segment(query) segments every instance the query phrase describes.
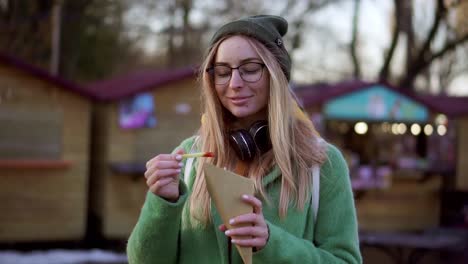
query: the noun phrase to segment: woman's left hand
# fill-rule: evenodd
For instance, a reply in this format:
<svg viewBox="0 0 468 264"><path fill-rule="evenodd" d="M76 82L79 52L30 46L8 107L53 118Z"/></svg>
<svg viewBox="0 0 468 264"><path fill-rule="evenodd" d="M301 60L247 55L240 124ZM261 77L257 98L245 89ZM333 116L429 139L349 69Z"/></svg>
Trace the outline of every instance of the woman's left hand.
<svg viewBox="0 0 468 264"><path fill-rule="evenodd" d="M244 214L230 219L230 223L234 228L227 230L226 226L223 224L219 226L219 229L232 239L232 243L236 244L243 247L254 247L257 251L262 249L266 244L269 238L269 230L264 218L262 211L262 202L254 196L248 195L243 195L242 198L243 201L253 206L253 213ZM240 224L244 225L241 227L235 227ZM239 239L239 236L246 237L246 238Z"/></svg>

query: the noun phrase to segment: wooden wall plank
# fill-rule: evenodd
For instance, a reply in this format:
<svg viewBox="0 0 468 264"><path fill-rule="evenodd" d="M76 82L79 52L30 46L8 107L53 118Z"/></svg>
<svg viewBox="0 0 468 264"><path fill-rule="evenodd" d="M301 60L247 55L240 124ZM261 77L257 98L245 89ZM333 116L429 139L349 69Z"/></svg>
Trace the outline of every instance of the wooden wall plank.
<svg viewBox="0 0 468 264"><path fill-rule="evenodd" d="M4 242L73 240L77 240L84 237L86 227L88 187L89 157L90 102L83 98L60 88L31 77L23 72L0 65L0 95L3 95L0 106L21 112L34 113L57 113L61 114L60 132L57 140L61 150L57 160L68 161L73 165L60 169L34 169L0 168L0 212L0 241Z"/></svg>
<svg viewBox="0 0 468 264"><path fill-rule="evenodd" d="M441 177L434 177L425 182L420 182L416 180L395 180L390 188L386 190L374 190L366 192L361 197L356 200L356 206L360 229L368 231L406 231L421 230L427 228L433 228L438 226L440 217L440 198L439 194L441 186Z"/></svg>

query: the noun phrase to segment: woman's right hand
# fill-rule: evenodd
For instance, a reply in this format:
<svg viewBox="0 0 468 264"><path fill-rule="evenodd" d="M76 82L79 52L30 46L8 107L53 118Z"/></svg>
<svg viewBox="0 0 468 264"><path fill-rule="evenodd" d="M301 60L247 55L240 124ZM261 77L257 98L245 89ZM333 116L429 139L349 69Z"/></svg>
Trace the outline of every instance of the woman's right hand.
<svg viewBox="0 0 468 264"><path fill-rule="evenodd" d="M160 154L153 158L146 163L146 169L145 176L147 185L152 193L161 197L169 201L174 202L178 200L179 196L179 176L181 169L183 165L181 161L182 159L183 150L179 150L174 154Z"/></svg>

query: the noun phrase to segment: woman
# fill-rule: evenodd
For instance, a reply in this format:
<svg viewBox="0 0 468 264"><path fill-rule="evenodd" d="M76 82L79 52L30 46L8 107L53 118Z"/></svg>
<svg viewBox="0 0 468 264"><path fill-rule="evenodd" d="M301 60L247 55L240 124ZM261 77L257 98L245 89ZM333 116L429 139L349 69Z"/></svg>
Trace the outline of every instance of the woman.
<svg viewBox="0 0 468 264"><path fill-rule="evenodd" d="M274 16L255 16L227 23L215 33L200 72L204 102L201 126L197 135L182 142L173 154L160 154L148 162L145 175L149 189L140 217L129 239L127 251L130 263L243 263L236 249L229 244L253 248L253 263L362 263L359 248L356 216L347 167L341 154L335 147L321 142L311 123L299 109L288 84L291 66L290 59L281 38L287 32L287 23L283 18ZM227 230L211 202L203 175L202 165L206 162L234 171L255 181L255 196L244 195L241 199L253 207L253 213L238 216L232 219L233 229ZM320 204L316 220L311 206L312 188L311 167L320 165ZM189 170L191 175L183 175L185 170L181 154L195 150L215 152L215 159L199 158ZM241 234L246 239L232 239ZM235 227L247 223L248 227Z"/></svg>

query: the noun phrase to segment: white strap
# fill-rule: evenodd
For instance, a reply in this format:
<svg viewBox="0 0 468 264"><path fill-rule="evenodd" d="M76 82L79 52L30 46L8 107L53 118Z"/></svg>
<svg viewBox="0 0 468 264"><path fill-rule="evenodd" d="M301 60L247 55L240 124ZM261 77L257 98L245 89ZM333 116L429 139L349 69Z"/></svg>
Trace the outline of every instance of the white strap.
<svg viewBox="0 0 468 264"><path fill-rule="evenodd" d="M188 158L186 161L184 173L184 181L187 185L190 177L191 172L193 163L195 158ZM196 142L198 139L198 135L194 140L194 141L190 150L189 153L193 153L195 148Z"/></svg>
<svg viewBox="0 0 468 264"><path fill-rule="evenodd" d="M188 182L190 175L194 159L195 158L190 158L188 159L187 160L185 166L184 177L184 181L187 185L188 183Z"/></svg>
<svg viewBox="0 0 468 264"><path fill-rule="evenodd" d="M312 168L312 206L314 217L314 225L317 219L319 205L320 179L320 169L318 165L314 165Z"/></svg>
<svg viewBox="0 0 468 264"><path fill-rule="evenodd" d="M314 226L317 220L319 206L320 188L320 166L316 164L312 166L312 197L311 195L312 202L312 206L314 217ZM317 139L319 144L324 144L327 142L322 138L320 137Z"/></svg>

